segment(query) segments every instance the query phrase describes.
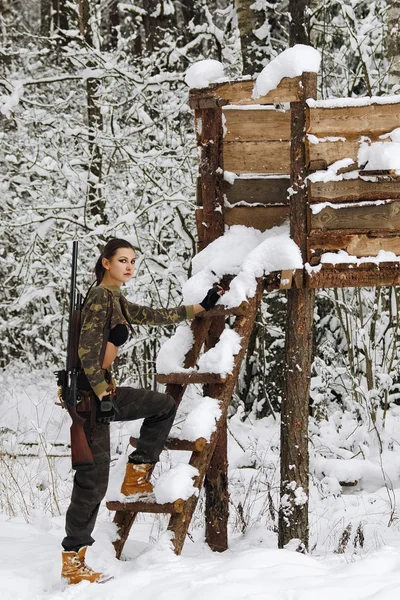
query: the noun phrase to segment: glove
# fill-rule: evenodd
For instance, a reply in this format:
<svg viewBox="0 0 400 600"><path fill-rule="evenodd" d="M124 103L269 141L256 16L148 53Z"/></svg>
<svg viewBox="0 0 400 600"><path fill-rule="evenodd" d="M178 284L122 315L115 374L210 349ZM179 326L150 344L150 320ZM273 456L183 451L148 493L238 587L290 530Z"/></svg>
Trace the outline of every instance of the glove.
<svg viewBox="0 0 400 600"><path fill-rule="evenodd" d="M207 294L200 304L203 308L207 311L213 308L220 297L222 289L221 287L215 284L207 293Z"/></svg>

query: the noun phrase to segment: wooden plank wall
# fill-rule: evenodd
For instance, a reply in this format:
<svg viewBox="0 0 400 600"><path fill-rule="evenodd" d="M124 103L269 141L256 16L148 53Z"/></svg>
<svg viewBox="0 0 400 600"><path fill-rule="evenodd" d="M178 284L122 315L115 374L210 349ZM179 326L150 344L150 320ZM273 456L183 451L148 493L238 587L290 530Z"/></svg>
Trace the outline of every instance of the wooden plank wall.
<svg viewBox="0 0 400 600"><path fill-rule="evenodd" d="M357 164L360 142L367 137L373 142L400 126L400 98L399 103L358 106L338 106L329 108L321 103L306 108L306 153L309 171L327 169L333 162L349 157L354 163L343 171L366 169L363 173L345 174L341 181L308 181L309 210L307 224L308 236L307 253L310 264L318 264L322 253L343 250L358 257L375 256L381 249L400 255L400 176L381 172L370 177L366 166ZM290 184L290 102L302 101L301 78L283 79L276 90L259 99L252 98L253 81L249 80L215 85L206 90L192 90L191 105L198 108L222 107L224 136L222 146L223 170L234 175L221 183L224 200L224 221L228 226L239 224L254 227L262 231L281 224L289 219L288 189ZM204 227L200 193L198 196L197 221L200 232Z"/></svg>
<svg viewBox="0 0 400 600"><path fill-rule="evenodd" d="M307 155L310 170L325 168L335 162L344 158L352 158L357 169L362 167L356 164L361 138L365 136L370 138L371 142L384 141L379 139L381 135L392 131L400 126L400 102L397 104L375 104L363 106L346 106L331 108L319 106L307 108L307 134L313 136L319 140L327 140L314 143L307 137ZM336 141L327 138L336 138Z"/></svg>
<svg viewBox="0 0 400 600"><path fill-rule="evenodd" d="M390 132L400 126L400 103L396 104L375 104L363 106L346 106L330 108L320 106L307 108L307 134L322 140L334 135L335 141L330 140L313 143L307 137L307 156L310 170L325 168L337 161L346 158L351 158L354 162L347 170L357 170L353 175L343 175L342 181L309 182L308 187L310 209L308 227L308 258L312 264L318 264L320 255L325 252L336 252L342 249L357 257L376 256L381 249L400 254L400 243L398 235L400 231L400 177L382 172L378 177L376 172L369 176L368 165L358 165L358 154L360 143L368 138L371 142L382 141L381 136Z"/></svg>
<svg viewBox="0 0 400 600"><path fill-rule="evenodd" d="M289 205L288 194L290 166L290 109L270 105L257 107L250 105L245 107L228 106L223 109L224 119L224 134L223 147L224 169L238 176L232 184L225 180L223 188L226 200L226 204L224 212L226 225L244 224L263 231L282 224L289 219Z"/></svg>

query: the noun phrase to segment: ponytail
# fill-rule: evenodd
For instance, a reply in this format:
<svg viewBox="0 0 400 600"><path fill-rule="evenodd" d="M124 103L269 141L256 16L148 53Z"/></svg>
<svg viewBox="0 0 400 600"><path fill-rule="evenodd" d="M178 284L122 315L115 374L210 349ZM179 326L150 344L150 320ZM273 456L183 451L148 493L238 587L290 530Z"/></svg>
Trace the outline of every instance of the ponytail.
<svg viewBox="0 0 400 600"><path fill-rule="evenodd" d="M105 274L105 269L102 263L103 255L104 254L101 254L98 259L95 265L94 269L94 273L96 280L96 285L100 285Z"/></svg>

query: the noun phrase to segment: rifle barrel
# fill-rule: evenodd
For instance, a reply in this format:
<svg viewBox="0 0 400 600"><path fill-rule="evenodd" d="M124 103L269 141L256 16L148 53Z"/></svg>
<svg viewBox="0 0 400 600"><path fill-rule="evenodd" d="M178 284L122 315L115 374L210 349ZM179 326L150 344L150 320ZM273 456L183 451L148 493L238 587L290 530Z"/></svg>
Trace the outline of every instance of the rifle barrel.
<svg viewBox="0 0 400 600"><path fill-rule="evenodd" d="M69 307L69 318L68 335L67 358L67 366L66 364L67 371L70 367L70 358L72 355L72 331L73 313L75 309L76 284L77 270L78 248L78 241L74 241L73 244L72 262L71 275L70 300Z"/></svg>

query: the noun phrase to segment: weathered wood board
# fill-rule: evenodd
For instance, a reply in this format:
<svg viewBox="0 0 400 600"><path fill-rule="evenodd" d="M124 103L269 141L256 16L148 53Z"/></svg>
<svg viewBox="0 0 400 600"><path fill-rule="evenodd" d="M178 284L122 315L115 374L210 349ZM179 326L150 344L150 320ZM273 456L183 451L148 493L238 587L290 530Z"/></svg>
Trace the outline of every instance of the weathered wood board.
<svg viewBox="0 0 400 600"><path fill-rule="evenodd" d="M225 208L224 213L224 218L225 224L229 226L236 225L244 225L247 227L252 227L261 231L264 231L283 224L289 217L289 206L269 206L257 207L243 207Z"/></svg>
<svg viewBox="0 0 400 600"><path fill-rule="evenodd" d="M360 145L359 139L357 139L342 141L343 140L321 142L316 144L310 142L306 137L306 159L309 170L317 170L326 168L330 165L339 160L346 158L351 158L354 162L354 169L358 169L358 153Z"/></svg>
<svg viewBox="0 0 400 600"><path fill-rule="evenodd" d="M235 204L239 202L246 202L250 204L260 203L261 204L289 204L288 193L290 182L289 178L282 178L237 178L233 184L226 181L223 182L222 187L223 193L230 204Z"/></svg>
<svg viewBox="0 0 400 600"><path fill-rule="evenodd" d="M378 265L371 263L366 263L359 265L338 264L334 265L323 264L321 270L305 274L305 286L309 288L331 288L354 287L391 286L400 284L400 263L381 263Z"/></svg>
<svg viewBox="0 0 400 600"><path fill-rule="evenodd" d="M377 138L381 135L390 132L400 126L400 100L399 103L383 104L374 104L363 106L348 106L329 108L313 108L307 107L306 114L306 132L321 138L329 136L335 136L349 138L359 138L364 135Z"/></svg>
<svg viewBox="0 0 400 600"><path fill-rule="evenodd" d="M309 200L310 204L325 202L337 203L367 200L394 199L400 199L400 183L395 181L391 182L379 182L367 181L359 178L340 181L316 182L308 182Z"/></svg>
<svg viewBox="0 0 400 600"><path fill-rule="evenodd" d="M191 108L202 108L201 101L205 99L222 100L224 104L250 105L259 104L274 104L290 102L298 102L302 100L304 94L302 86L300 85L301 77L294 78L283 78L277 87L266 95L256 98L252 97L255 81L253 80L246 80L219 84L215 84L201 90L193 89L190 91L189 104Z"/></svg>
<svg viewBox="0 0 400 600"><path fill-rule="evenodd" d="M229 109L223 110L224 120L224 141L290 141L290 136L291 120L290 111L283 111L272 109L263 109L259 110L251 109L246 111L242 109L237 110Z"/></svg>
<svg viewBox="0 0 400 600"><path fill-rule="evenodd" d="M318 229L323 231L334 230L349 230L353 232L363 232L368 233L372 232L395 231L400 231L400 202L395 200L388 200L381 203L372 204L368 203L342 207L338 205L335 207L328 206L324 208L316 214L310 214L310 233Z"/></svg>
<svg viewBox="0 0 400 600"><path fill-rule="evenodd" d="M270 141L254 142L223 142L223 155L224 169L238 174L253 173L265 174L284 173L290 173L290 163L289 142Z"/></svg>
<svg viewBox="0 0 400 600"><path fill-rule="evenodd" d="M400 255L400 236L396 235L381 235L383 236L365 234L347 233L343 231L327 231L325 232L316 230L308 235L308 259L311 264L315 264L317 258L324 252L336 252L339 250L344 250L350 255L358 257L375 256L382 250L392 252L397 255Z"/></svg>
<svg viewBox="0 0 400 600"><path fill-rule="evenodd" d="M283 224L289 217L289 206L276 205L278 206L271 205L267 206L243 207L224 208L224 223L229 226L236 225L244 225L248 227L252 227L261 231L264 231ZM204 237L203 209L199 208L196 211L196 222L200 242Z"/></svg>

